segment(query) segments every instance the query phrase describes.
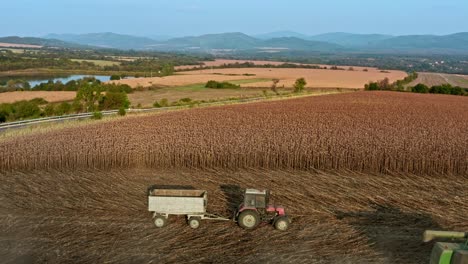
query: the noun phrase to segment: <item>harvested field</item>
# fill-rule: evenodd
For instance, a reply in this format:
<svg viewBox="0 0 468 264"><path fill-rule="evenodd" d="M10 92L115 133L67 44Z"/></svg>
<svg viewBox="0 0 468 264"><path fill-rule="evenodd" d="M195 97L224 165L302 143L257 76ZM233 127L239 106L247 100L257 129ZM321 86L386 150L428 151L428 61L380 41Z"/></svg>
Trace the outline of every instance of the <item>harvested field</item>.
<svg viewBox="0 0 468 264"><path fill-rule="evenodd" d="M110 81L110 82L129 85L133 88L140 87L138 86L145 87L155 86L158 87L168 87L190 85L194 84L205 83L210 80L221 81L243 80L250 79L259 79L255 76L229 76L206 73L207 74L189 75L184 75L180 74L163 77L143 78L137 78L127 79L115 81Z"/></svg>
<svg viewBox="0 0 468 264"><path fill-rule="evenodd" d="M75 59L71 59L72 61L81 62L87 62L94 63L95 65L103 67L108 66L120 65L120 62L104 60L93 60Z"/></svg>
<svg viewBox="0 0 468 264"><path fill-rule="evenodd" d="M0 143L0 251L3 262L92 263L234 263L428 263L432 244L421 243L421 235L425 229L467 230L468 198L468 153L467 116L468 98L453 96L382 92L358 92L353 93L220 107L194 109L140 117L131 117L75 128L70 128L6 139ZM153 184L171 186L186 186L209 191L208 212L229 217L241 200L242 188L271 188L273 202L284 206L293 220L290 231L280 232L265 224L252 231L245 231L232 222L203 221L199 230L190 229L183 217L172 217L167 227L160 229L155 228L147 209L146 189Z"/></svg>
<svg viewBox="0 0 468 264"><path fill-rule="evenodd" d="M41 48L44 46L36 45L21 44L9 43L0 43L0 47L4 47L21 48Z"/></svg>
<svg viewBox="0 0 468 264"><path fill-rule="evenodd" d="M382 72L375 70L363 71L327 70L311 69L257 68L231 68L229 69L200 70L192 71L180 72L176 75L164 77L127 79L128 80L113 81L118 83L127 84L135 88L139 86L147 87L152 85L159 86L179 86L200 83L205 83L210 80L221 81L227 81L249 79L281 79L277 86L281 87L292 88L296 79L304 77L308 83L306 87L313 88L364 88L364 85L370 81L374 81L381 80L387 77L391 82L405 78L407 74L401 71L394 71ZM270 88L272 84L271 80L253 83L241 84L242 87Z"/></svg>
<svg viewBox="0 0 468 264"><path fill-rule="evenodd" d="M367 172L399 172L419 174L442 173L468 175L468 115L460 114L468 111L468 98L452 96L413 94L393 92L357 92L347 94L331 95L243 105L194 109L138 118L129 118L107 123L91 125L80 130L66 129L44 135L32 135L8 140L0 144L0 169L59 169L132 167L177 168L222 168L226 169L247 168L282 169L344 169Z"/></svg>
<svg viewBox="0 0 468 264"><path fill-rule="evenodd" d="M228 69L202 70L183 72L179 74L204 75L214 71L228 76L231 74L243 74L247 72L251 74L255 74L258 78L281 79L277 86L293 87L295 81L299 78L305 78L307 82L307 87L314 88L364 88L364 85L370 81L382 80L385 78L389 78L391 82L405 78L407 75L405 72L397 71L382 72L378 71L370 71L366 72L362 71L325 70L317 69L286 69L282 68L278 69L262 68L251 68L247 69L243 68L232 68ZM270 87L272 83L270 82L257 82L243 85L243 87Z"/></svg>
<svg viewBox="0 0 468 264"><path fill-rule="evenodd" d="M236 171L157 170L138 169L105 171L88 170L19 172L1 173L0 198L0 252L3 262L92 263L178 263L182 262L193 263L364 263L428 263L431 245L421 243L421 234L426 229L446 229L467 230L468 225L466 221L468 193L465 188L468 183L467 177L399 175L379 175L341 172ZM153 184L185 186L209 190L209 212L229 216L241 199L241 189L248 187L271 188L273 201L282 204L294 219L289 232L275 231L270 225L263 225L252 231L245 231L231 222L203 221L199 230L191 230L182 217L173 217L167 227L160 229L155 228L146 207L146 188Z"/></svg>
<svg viewBox="0 0 468 264"><path fill-rule="evenodd" d="M468 76L466 75L447 74L437 73L418 73L418 77L416 80L409 84L409 86L414 86L420 83L424 84L430 87L438 85L449 84L453 86L459 86L464 88L468 88Z"/></svg>
<svg viewBox="0 0 468 264"><path fill-rule="evenodd" d="M193 100L206 100L204 101L213 100L226 100L230 98L237 98L258 97L263 96L262 89L243 89L245 88L237 89L211 89L207 88L201 89L193 89L190 86L186 87L182 87L162 88L154 90L137 91L127 95L133 107L139 104L143 107L152 107L155 101L159 101L164 98L170 102L174 102L184 98L190 98Z"/></svg>
<svg viewBox="0 0 468 264"><path fill-rule="evenodd" d="M330 67L333 65L315 64L307 64L287 62L277 61L273 61L251 60L242 60L220 59L216 59L213 61L203 61L203 67L217 67L229 64L234 64L238 63L240 64L249 62L255 65L276 65L274 66L285 64L285 63L297 65L315 65L323 67ZM200 66L198 65L184 65L180 66L176 66L175 69L178 70L184 70L193 69ZM381 71L377 69L370 67L364 67L352 66L356 70L363 71L361 70L367 69L370 71ZM348 69L351 66L338 66Z"/></svg>
<svg viewBox="0 0 468 264"><path fill-rule="evenodd" d="M0 103L12 103L17 101L26 100L30 100L36 98L42 98L49 102L60 102L73 100L76 96L76 92L72 91L17 91L11 92L0 93Z"/></svg>

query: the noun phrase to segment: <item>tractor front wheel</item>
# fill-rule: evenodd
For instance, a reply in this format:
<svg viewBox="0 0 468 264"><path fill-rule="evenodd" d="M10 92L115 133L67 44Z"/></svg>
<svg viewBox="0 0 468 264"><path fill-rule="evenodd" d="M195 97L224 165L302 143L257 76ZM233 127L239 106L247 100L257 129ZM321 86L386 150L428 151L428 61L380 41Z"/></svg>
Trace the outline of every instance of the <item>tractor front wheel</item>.
<svg viewBox="0 0 468 264"><path fill-rule="evenodd" d="M245 229L252 229L256 227L257 227L260 222L260 218L258 213L256 211L250 210L245 211L241 212L238 218L238 222L241 227Z"/></svg>
<svg viewBox="0 0 468 264"><path fill-rule="evenodd" d="M274 223L275 228L278 230L282 231L286 231L289 227L290 222L288 218L285 216L281 216L283 217L278 217Z"/></svg>

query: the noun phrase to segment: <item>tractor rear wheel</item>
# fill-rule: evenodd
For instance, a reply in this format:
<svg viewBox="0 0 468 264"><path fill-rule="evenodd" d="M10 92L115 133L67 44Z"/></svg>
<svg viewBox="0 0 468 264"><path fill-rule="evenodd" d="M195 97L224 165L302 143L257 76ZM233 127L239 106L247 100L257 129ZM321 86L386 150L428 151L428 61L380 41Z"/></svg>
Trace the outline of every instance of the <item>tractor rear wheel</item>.
<svg viewBox="0 0 468 264"><path fill-rule="evenodd" d="M289 219L285 216L280 216L282 217L279 217L275 220L274 225L276 229L282 231L286 231L288 228L290 223Z"/></svg>
<svg viewBox="0 0 468 264"><path fill-rule="evenodd" d="M238 222L241 227L245 229L252 229L256 227L257 227L260 222L260 218L258 213L256 211L252 210L248 210L241 212L238 218Z"/></svg>
<svg viewBox="0 0 468 264"><path fill-rule="evenodd" d="M156 227L161 228L167 225L167 218L163 216L159 215L155 217L154 218L154 222Z"/></svg>
<svg viewBox="0 0 468 264"><path fill-rule="evenodd" d="M201 219L197 217L192 217L188 219L188 223L189 225L192 229L196 229L200 227L200 221Z"/></svg>

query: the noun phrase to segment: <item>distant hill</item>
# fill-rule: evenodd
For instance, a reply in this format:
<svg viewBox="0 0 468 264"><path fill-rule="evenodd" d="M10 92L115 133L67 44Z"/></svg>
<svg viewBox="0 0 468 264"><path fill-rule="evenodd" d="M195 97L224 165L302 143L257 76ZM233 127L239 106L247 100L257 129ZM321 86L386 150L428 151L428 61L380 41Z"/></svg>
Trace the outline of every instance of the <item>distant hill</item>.
<svg viewBox="0 0 468 264"><path fill-rule="evenodd" d="M85 46L67 42L55 39L47 39L43 38L27 37L9 36L7 37L0 37L0 43L12 43L16 44L37 45L47 47L73 48L85 48Z"/></svg>
<svg viewBox="0 0 468 264"><path fill-rule="evenodd" d="M374 34L355 34L338 32L336 33L329 33L313 36L308 37L309 40L311 40L327 42L349 47L362 47L370 45L377 42L392 38L394 37L390 35Z"/></svg>
<svg viewBox="0 0 468 264"><path fill-rule="evenodd" d="M342 46L330 43L318 41L311 41L302 39L295 37L284 37L280 38L276 38L263 41L260 43L266 47L281 48L286 48L290 50L299 50L320 51L337 51L344 48Z"/></svg>
<svg viewBox="0 0 468 264"><path fill-rule="evenodd" d="M416 52L431 51L446 52L468 52L468 33L458 33L444 36L426 35L412 35L395 37L374 43L369 46L369 48L379 50L390 50L395 51Z"/></svg>
<svg viewBox="0 0 468 264"><path fill-rule="evenodd" d="M173 38L168 40L156 40L149 38L111 33L71 34L51 34L44 38L29 38L11 37L1 38L0 42L58 47L87 48L93 47L112 48L126 50L132 49L139 50L170 51L178 52L227 53L233 52L240 53L247 51L251 54L258 52L297 52L301 53L308 52L343 52L366 53L415 53L468 54L468 33L460 33L442 36L430 35L419 35L395 36L375 34L330 33L313 36L309 36L291 31L278 31L253 37L240 32L203 35Z"/></svg>
<svg viewBox="0 0 468 264"><path fill-rule="evenodd" d="M198 51L221 50L250 50L270 48L274 48L294 50L306 50L329 51L338 49L340 46L324 42L310 41L294 37L286 37L263 40L246 35L242 33L226 33L222 34L212 34L193 37L175 38L159 44L153 47L154 49L165 50L187 50Z"/></svg>
<svg viewBox="0 0 468 264"><path fill-rule="evenodd" d="M209 34L200 36L196 36L177 38L171 39L167 41L163 42L153 48L161 49L178 50L182 49L187 50L199 50L222 49L251 49L255 48L260 45L260 40L247 35L242 33L225 33L221 34Z"/></svg>
<svg viewBox="0 0 468 264"><path fill-rule="evenodd" d="M254 35L253 37L260 39L265 40L276 38L282 38L293 37L302 39L306 40L310 37L307 35L292 31L274 31L276 32L272 32L263 34Z"/></svg>
<svg viewBox="0 0 468 264"><path fill-rule="evenodd" d="M130 49L143 49L149 46L154 45L157 41L149 38L143 37L139 37L119 34L107 32L108 33L100 33L78 34L50 34L44 37L50 39L58 39L63 41L75 43L83 45L87 45L105 48L111 48L127 50Z"/></svg>

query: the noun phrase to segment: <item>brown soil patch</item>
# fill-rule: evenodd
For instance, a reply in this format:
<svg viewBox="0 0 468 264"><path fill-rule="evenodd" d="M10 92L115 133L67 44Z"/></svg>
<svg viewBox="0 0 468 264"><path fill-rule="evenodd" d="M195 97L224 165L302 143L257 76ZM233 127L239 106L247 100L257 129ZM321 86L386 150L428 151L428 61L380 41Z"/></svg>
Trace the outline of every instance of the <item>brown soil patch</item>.
<svg viewBox="0 0 468 264"><path fill-rule="evenodd" d="M277 69L263 68L232 68L230 69L200 70L184 72L180 72L180 74L195 75L193 76L204 75L211 73L219 73L227 75L230 74L237 74L241 75L247 73L256 75L256 78L280 79L278 86L282 86L290 88L293 87L295 80L299 78L305 78L307 82L307 87L314 88L314 87L327 88L364 88L364 85L370 81L374 81L381 80L385 78L389 78L391 82L402 79L408 75L404 72L400 71L395 71L381 72L377 70L369 70L368 72L360 71L329 70L315 69L289 69L281 68ZM269 87L273 84L270 82L258 82L241 85L243 87Z"/></svg>
<svg viewBox="0 0 468 264"><path fill-rule="evenodd" d="M76 92L72 91L17 91L11 92L0 93L0 103L12 103L17 101L26 100L30 100L36 98L42 98L49 102L60 102L73 100L76 96Z"/></svg>
<svg viewBox="0 0 468 264"><path fill-rule="evenodd" d="M40 171L0 173L0 237L0 254L4 263L255 263L422 263L429 263L431 244L421 243L421 235L425 229L447 229L466 230L468 208L464 201L468 198L466 190L467 178L438 175L429 176L362 174L349 172L253 171L217 171L138 169L100 170ZM171 217L168 226L161 229L156 228L147 209L146 188L153 184L187 186L208 191L208 211L229 217L242 198L242 188L269 188L272 192L272 201L285 207L293 222L288 232L278 232L266 223L251 231L243 230L233 222L202 221L200 229L194 230L188 227L184 217Z"/></svg>
<svg viewBox="0 0 468 264"><path fill-rule="evenodd" d="M163 87L180 86L201 83L205 83L210 80L221 81L238 80L251 79L255 79L259 77L253 76L235 76L213 75L208 72L205 74L180 74L169 76L164 77L142 78L137 78L127 79L116 81L110 81L112 82L129 85L134 88L140 86L144 87L148 87L153 85Z"/></svg>
<svg viewBox="0 0 468 264"><path fill-rule="evenodd" d="M364 88L364 85L370 81L375 81L389 78L391 82L402 79L408 75L404 72L400 71L394 71L382 72L378 70L360 71L305 69L287 69L281 68L277 69L265 68L234 68L230 69L214 69L180 72L176 75L164 77L144 78L127 79L113 82L127 84L134 88L140 86L147 87L152 85L165 87L166 86L180 86L201 83L205 83L210 80L223 81L265 78L266 79L272 79L276 78L280 79L279 87L291 88L297 78L305 78L307 82L307 87L312 88ZM243 87L251 87L268 88L273 84L270 82L259 82L240 85ZM254 76L245 76L245 74L254 74Z"/></svg>

